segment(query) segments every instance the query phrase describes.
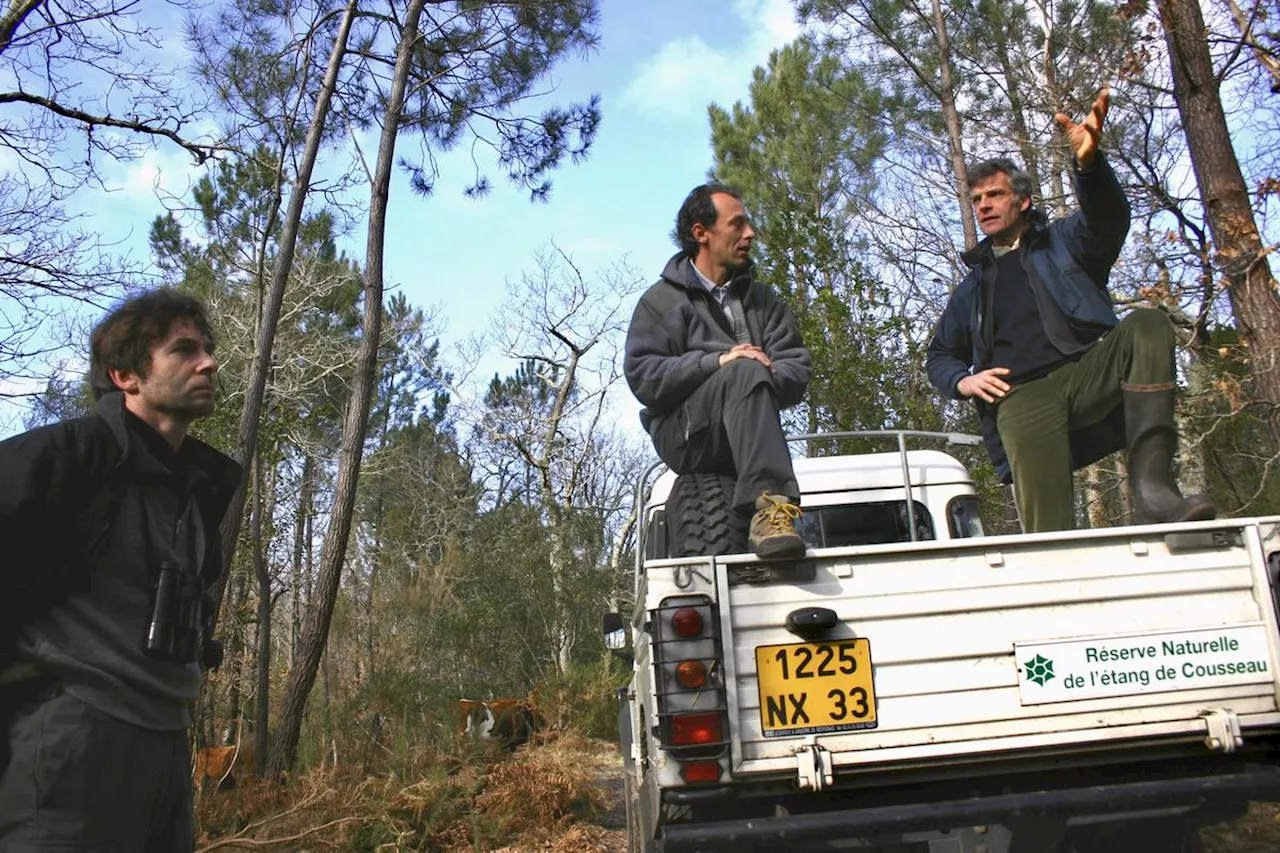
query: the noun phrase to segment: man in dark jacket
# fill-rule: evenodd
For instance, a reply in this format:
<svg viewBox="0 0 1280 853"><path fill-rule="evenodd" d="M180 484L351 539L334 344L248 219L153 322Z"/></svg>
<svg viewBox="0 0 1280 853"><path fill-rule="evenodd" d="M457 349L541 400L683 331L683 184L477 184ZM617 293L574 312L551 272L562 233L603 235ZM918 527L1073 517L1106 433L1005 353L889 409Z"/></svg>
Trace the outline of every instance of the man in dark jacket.
<svg viewBox="0 0 1280 853"><path fill-rule="evenodd" d="M680 207L674 234L681 251L669 260L659 281L649 288L634 311L627 337L624 369L631 390L646 407L640 416L660 458L676 473L721 473L736 477L734 504L744 514L754 510L749 535L749 546L762 557L802 557L805 545L792 524L800 515L798 489L778 412L801 401L811 373L810 359L790 311L774 292L754 280L749 254L754 233L739 193L724 185L712 183L695 188Z"/></svg>
<svg viewBox="0 0 1280 853"><path fill-rule="evenodd" d="M23 609L5 608L11 622L0 633L0 719L4 735L0 765L0 851L69 850L191 851L194 842L188 734L204 665L216 664L215 646L206 637L212 614L204 602L222 570L219 525L241 476L236 462L186 434L192 422L214 411L217 363L206 313L198 300L162 289L125 302L93 331L90 377L97 413L37 429L0 443L0 527L6 547L1 595L20 599Z"/></svg>
<svg viewBox="0 0 1280 853"><path fill-rule="evenodd" d="M970 168L968 176L975 214L987 239L963 256L971 269L947 304L928 349L927 368L932 383L945 394L977 403L988 452L1003 482L1012 482L1024 532L1037 532L1074 528L1072 472L1127 444L1135 520L1142 523L1213 518L1213 505L1203 496L1183 498L1173 479L1170 466L1178 445L1174 421L1174 331L1165 314L1155 310L1134 310L1119 322L1105 287L1129 227L1129 206L1117 180L1098 147L1110 93L1105 87L1082 124L1056 114L1075 154L1074 178L1080 210L1052 224L1031 207L1032 179L1008 159L989 160Z"/></svg>

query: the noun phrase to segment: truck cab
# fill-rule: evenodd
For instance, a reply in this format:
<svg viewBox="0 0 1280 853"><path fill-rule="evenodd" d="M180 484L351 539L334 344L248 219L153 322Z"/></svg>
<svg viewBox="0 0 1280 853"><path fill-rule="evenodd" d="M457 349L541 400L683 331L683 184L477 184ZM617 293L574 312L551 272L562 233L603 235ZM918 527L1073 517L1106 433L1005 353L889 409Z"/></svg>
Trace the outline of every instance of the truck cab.
<svg viewBox="0 0 1280 853"><path fill-rule="evenodd" d="M900 453L874 453L861 455L808 457L792 460L801 491L804 515L795 526L810 549L929 540L945 541L982 536L979 499L967 468L951 455L935 450L913 450ZM666 502L677 477L673 472L664 469L646 495L643 552L648 560L677 556L667 533Z"/></svg>

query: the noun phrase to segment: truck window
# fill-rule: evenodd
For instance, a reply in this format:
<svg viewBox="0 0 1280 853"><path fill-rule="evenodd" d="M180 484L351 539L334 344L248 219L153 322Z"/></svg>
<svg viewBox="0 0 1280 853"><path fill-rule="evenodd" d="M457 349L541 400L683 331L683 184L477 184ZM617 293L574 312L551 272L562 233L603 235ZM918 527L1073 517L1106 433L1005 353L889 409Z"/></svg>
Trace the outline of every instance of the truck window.
<svg viewBox="0 0 1280 853"><path fill-rule="evenodd" d="M974 495L963 495L952 499L947 505L947 518L950 535L954 539L981 537L984 533L980 517L980 503L978 497Z"/></svg>
<svg viewBox="0 0 1280 853"><path fill-rule="evenodd" d="M795 526L809 547L834 547L879 544L910 541L906 503L902 501L885 501L805 509L802 517ZM931 516L923 504L914 501L918 540L935 540Z"/></svg>

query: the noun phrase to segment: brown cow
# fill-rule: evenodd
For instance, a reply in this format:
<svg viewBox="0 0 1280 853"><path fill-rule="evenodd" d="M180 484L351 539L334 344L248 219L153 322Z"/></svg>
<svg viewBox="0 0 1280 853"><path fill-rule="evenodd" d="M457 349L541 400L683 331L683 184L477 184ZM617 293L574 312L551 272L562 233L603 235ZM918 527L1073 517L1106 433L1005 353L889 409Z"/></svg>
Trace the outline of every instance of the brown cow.
<svg viewBox="0 0 1280 853"><path fill-rule="evenodd" d="M544 726L545 722L529 699L464 700L459 701L460 715L460 733L475 740L491 739L501 742L507 749L513 749L528 742L534 734Z"/></svg>
<svg viewBox="0 0 1280 853"><path fill-rule="evenodd" d="M194 758L193 781L204 791L211 783L216 785L216 790L225 791L235 787L237 774L246 779L254 774L256 765L254 741L250 738L238 745L218 746L197 748Z"/></svg>

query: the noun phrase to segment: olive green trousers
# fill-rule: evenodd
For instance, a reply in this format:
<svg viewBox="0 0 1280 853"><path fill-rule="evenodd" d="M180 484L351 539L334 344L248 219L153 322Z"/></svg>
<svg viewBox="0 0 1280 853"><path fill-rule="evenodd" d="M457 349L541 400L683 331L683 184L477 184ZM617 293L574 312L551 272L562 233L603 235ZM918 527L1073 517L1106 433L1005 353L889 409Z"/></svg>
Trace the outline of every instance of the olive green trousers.
<svg viewBox="0 0 1280 853"><path fill-rule="evenodd" d="M1074 529L1075 512L1069 432L1099 423L1121 402L1123 391L1164 390L1174 386L1174 331L1165 313L1154 309L1138 309L1131 312L1080 360L1065 365L1036 380L1014 386L997 407L997 427L1010 462L1015 499L1024 533Z"/></svg>

